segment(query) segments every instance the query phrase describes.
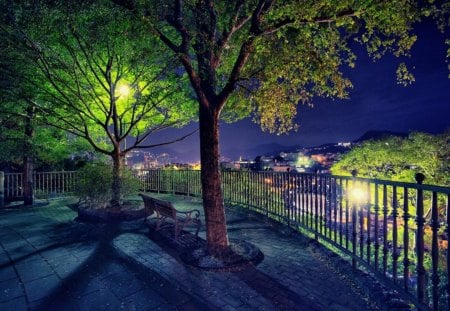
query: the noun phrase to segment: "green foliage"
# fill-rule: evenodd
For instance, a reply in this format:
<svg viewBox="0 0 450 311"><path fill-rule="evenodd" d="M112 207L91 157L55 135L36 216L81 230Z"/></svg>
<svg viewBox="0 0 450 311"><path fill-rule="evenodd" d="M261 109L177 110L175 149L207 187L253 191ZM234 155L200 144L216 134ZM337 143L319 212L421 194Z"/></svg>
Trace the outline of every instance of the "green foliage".
<svg viewBox="0 0 450 311"><path fill-rule="evenodd" d="M112 196L112 187L113 179L112 166L101 162L94 162L87 165L80 169L78 174L79 178L76 185L76 193L81 203L88 208L103 208L107 207ZM122 192L122 196L126 196L136 194L139 188L139 181L129 169L123 169L121 173Z"/></svg>
<svg viewBox="0 0 450 311"><path fill-rule="evenodd" d="M116 7L109 1L96 1L94 2L83 2L78 5L70 6L65 3L53 3L49 5L43 2L36 6L19 5L15 10L17 22L10 32L21 32L22 36L13 40L22 40L22 44L26 46L25 53L34 70L27 73L25 78L33 84L35 93L34 104L40 113L46 115L45 121L49 124L65 130L88 141L96 151L111 155L116 149L126 152L134 148L148 146L148 137L167 127L184 125L195 117L196 107L185 91L186 78L178 73L170 60L174 56L163 52L160 45L152 35L148 35L142 23L134 20L131 15ZM133 137L131 145L128 141L127 151L121 144L127 137ZM10 46L8 50L11 54L16 53L14 46Z"/></svg>
<svg viewBox="0 0 450 311"><path fill-rule="evenodd" d="M142 0L136 2L135 12L141 12L150 26L167 46L169 51L175 51L181 64L190 72L191 84L198 95L203 94L212 102L216 95L223 100L222 118L230 122L252 115L263 129L271 132L284 133L296 128L297 107L299 103L311 105L313 97L347 98L353 85L343 72L344 67L355 68L356 56L352 49L355 41L363 46L375 61L387 54L406 59L417 38L412 27L424 18L431 16L437 20L441 28L447 26L448 3L427 3L405 0L383 1L281 1L183 1L177 9L174 1L156 1ZM405 85L411 83L415 78L400 58L397 73L398 82Z"/></svg>
<svg viewBox="0 0 450 311"><path fill-rule="evenodd" d="M0 2L0 30L2 37L0 41L1 52L0 57L0 99L1 104L0 113L0 162L21 166L23 157L28 156L34 159L36 169L42 166L56 168L62 161L75 152L81 152L92 149L75 137L70 137L60 129L48 126L46 116L35 107L39 96L39 89L37 85L41 86L46 83L40 80L39 70L35 65L34 59L36 55L28 47L20 30L22 17L27 15L25 11L30 13L34 6L30 3L21 5L11 2Z"/></svg>
<svg viewBox="0 0 450 311"><path fill-rule="evenodd" d="M356 169L358 172L358 176L364 177L411 182L415 182L414 175L419 172L425 174L426 178L425 183L447 186L450 185L450 169L448 165L450 157L450 132L439 135L434 135L423 133L412 133L407 138L391 137L380 140L371 140L353 148L350 152L343 156L331 169L332 173L336 175L350 175L351 171Z"/></svg>
<svg viewBox="0 0 450 311"><path fill-rule="evenodd" d="M33 107L41 123L65 131L72 137L78 137L86 142L95 151L111 157L117 169L128 151L138 148L147 148L171 142L152 143L151 139L164 129L171 127L182 127L196 117L197 108L187 86L187 78L176 67L173 53L166 53L157 39L147 32L147 27L133 15L106 0L73 2L59 1L11 2L5 6L8 12L3 18L14 17L1 29L6 33L5 54L18 69L22 59L27 63L26 69L17 77L15 69L5 70L7 80L33 91L26 98L26 105ZM120 183L110 183L115 190L109 191L118 206L121 195ZM63 152L65 146L49 143L56 154ZM12 100L20 99L21 92L15 91L10 93ZM45 136L45 130L40 133L41 137Z"/></svg>

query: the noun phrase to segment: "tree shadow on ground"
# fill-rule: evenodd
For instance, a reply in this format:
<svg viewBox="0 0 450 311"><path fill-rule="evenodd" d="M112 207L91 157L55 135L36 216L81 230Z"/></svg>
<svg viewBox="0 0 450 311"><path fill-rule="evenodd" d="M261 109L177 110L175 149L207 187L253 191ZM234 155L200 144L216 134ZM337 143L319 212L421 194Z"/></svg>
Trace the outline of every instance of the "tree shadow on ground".
<svg viewBox="0 0 450 311"><path fill-rule="evenodd" d="M259 270L256 265L249 263L241 268L237 271L229 270L222 270L227 273L231 272L257 293L272 303L276 310L300 310L323 310L323 306L307 297L298 294L265 273ZM152 241L181 264L185 264L180 255L184 252L190 250L184 247L182 242L173 241L171 236L167 236L167 231L160 233L154 232L150 229L150 237ZM198 246L205 246L207 242L199 238ZM214 273L222 273L219 270ZM261 229L260 227L256 226L256 229ZM236 228L237 231L243 228Z"/></svg>
<svg viewBox="0 0 450 311"><path fill-rule="evenodd" d="M182 304L186 308L190 307L200 309L202 304L166 280L156 272L146 266L116 250L113 244L114 239L120 235L126 233L142 234L139 228L135 230L122 230L118 224L111 224L103 227L102 231L93 233L91 240L96 242L95 250L81 263L48 294L33 307L34 310L66 309L71 305L76 305L83 297L91 292L108 288L112 291L119 301L134 293L144 289L152 289L163 298L160 303L168 302L175 305ZM96 304L102 302L93 300ZM110 306L117 309L119 306ZM75 240L71 244L79 242ZM153 303L148 301L149 306Z"/></svg>

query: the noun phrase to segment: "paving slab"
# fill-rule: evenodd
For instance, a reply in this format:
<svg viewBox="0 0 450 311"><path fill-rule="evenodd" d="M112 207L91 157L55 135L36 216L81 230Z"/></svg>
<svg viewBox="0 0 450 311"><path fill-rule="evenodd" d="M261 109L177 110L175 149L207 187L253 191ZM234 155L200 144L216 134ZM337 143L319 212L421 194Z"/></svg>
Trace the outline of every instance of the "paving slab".
<svg viewBox="0 0 450 311"><path fill-rule="evenodd" d="M290 236L284 235L260 218L234 208L227 210L229 237L248 241L260 248L264 255L263 261L259 264L240 271L227 271L215 272L202 270L183 264L176 250L159 238L141 221L118 224L88 224L74 221L76 214L66 206L68 200L53 200L50 204L24 209L6 209L0 211L0 310L217 310L367 310L376 309L375 304L368 304L365 297L317 256L313 252L306 239L298 235ZM179 209L201 209L201 202L196 199L178 196L158 195L163 199L172 200ZM206 233L202 230L199 237L204 238Z"/></svg>

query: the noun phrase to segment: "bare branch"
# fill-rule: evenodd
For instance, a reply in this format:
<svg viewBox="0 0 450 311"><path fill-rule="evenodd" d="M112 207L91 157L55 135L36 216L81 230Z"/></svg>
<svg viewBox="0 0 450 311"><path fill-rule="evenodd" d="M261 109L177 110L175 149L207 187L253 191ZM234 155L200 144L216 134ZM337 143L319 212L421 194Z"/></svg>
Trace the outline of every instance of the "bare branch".
<svg viewBox="0 0 450 311"><path fill-rule="evenodd" d="M132 149L140 148L140 149L157 147L159 146L168 145L177 142L181 141L192 135L198 131L198 129L195 130L179 138L166 142L154 144L141 146ZM128 150L127 148L124 152L131 150L130 147Z"/></svg>

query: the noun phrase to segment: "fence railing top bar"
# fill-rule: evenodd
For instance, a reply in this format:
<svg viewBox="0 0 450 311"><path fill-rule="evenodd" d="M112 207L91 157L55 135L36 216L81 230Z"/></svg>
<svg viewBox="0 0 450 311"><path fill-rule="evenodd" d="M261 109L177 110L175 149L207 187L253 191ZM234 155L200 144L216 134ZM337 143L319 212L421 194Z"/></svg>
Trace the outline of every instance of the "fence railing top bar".
<svg viewBox="0 0 450 311"><path fill-rule="evenodd" d="M69 173L75 173L78 171L48 171L46 172L35 172L32 174L45 174L54 173L52 174L58 173L62 174Z"/></svg>
<svg viewBox="0 0 450 311"><path fill-rule="evenodd" d="M324 174L307 173L303 172L300 173L296 172L286 172L264 171L255 171L255 173L268 173L276 175L287 174L297 176L318 176L337 179L346 180L356 180L356 181L380 185L394 186L399 187L405 187L411 189L416 189L433 192L437 192L450 195L450 187L439 186L435 185L412 183L396 181L376 179L358 177ZM77 171L52 171L48 172L34 172L33 175L46 174L56 174L73 173L77 173ZM183 169L179 170L169 170L151 169L141 170L142 171L168 171L187 172L192 170ZM247 172L251 171L233 170L225 170L222 172L234 172L238 173ZM5 177L10 176L18 176L23 174L21 173L5 173Z"/></svg>
<svg viewBox="0 0 450 311"><path fill-rule="evenodd" d="M428 191L450 194L450 187L439 186L435 185L421 184L397 181L385 180L379 179L375 179L360 177L345 176L341 175L321 174L300 172L286 172L264 171L259 171L262 172L277 174L301 175L306 176L320 176L345 180L354 180L369 183L381 185L395 186L400 187L405 187L413 189L418 189ZM243 172L238 170L226 170L233 172Z"/></svg>
<svg viewBox="0 0 450 311"><path fill-rule="evenodd" d="M441 193L450 194L450 187L438 186L436 185L422 184L405 182L397 181L374 179L359 177L344 176L328 175L334 177L345 179L354 180L373 184L393 186L410 188L411 189L418 189L426 191L438 192Z"/></svg>

